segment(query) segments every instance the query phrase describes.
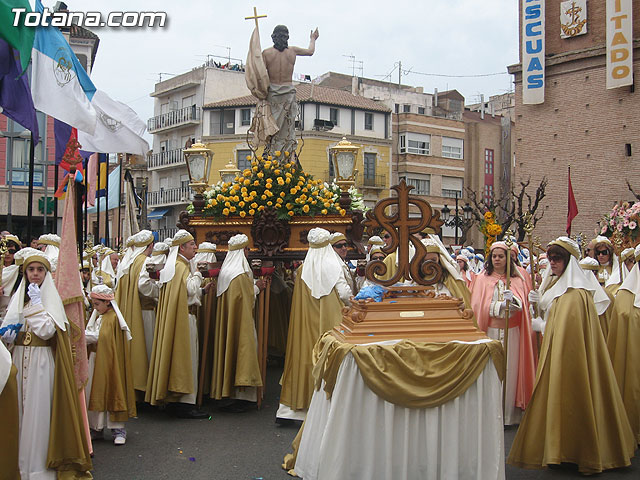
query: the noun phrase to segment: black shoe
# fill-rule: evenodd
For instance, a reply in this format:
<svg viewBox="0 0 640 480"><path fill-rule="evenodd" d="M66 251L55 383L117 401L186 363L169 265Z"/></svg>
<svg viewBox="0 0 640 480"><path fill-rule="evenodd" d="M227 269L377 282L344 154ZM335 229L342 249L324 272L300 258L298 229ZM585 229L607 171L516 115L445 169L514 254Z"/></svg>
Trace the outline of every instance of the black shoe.
<svg viewBox="0 0 640 480"><path fill-rule="evenodd" d="M301 420L285 418L276 417L275 422L278 425L283 427L288 426L299 427L301 426L303 422Z"/></svg>
<svg viewBox="0 0 640 480"><path fill-rule="evenodd" d="M175 407L171 409L171 413L178 418L187 419L206 419L210 418L209 413L200 409L194 405L186 404L182 404Z"/></svg>
<svg viewBox="0 0 640 480"><path fill-rule="evenodd" d="M255 402L244 401L242 400L238 400L230 404L219 408L220 411L228 413L243 413L251 409L257 407Z"/></svg>

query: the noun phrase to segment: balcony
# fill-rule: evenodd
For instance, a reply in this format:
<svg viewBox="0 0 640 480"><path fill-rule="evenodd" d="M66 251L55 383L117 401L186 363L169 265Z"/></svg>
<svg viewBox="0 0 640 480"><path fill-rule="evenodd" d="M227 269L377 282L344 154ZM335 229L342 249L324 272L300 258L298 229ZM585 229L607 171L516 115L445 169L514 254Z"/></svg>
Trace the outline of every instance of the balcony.
<svg viewBox="0 0 640 480"><path fill-rule="evenodd" d="M149 160L148 165L149 170L172 166L177 165L186 165L183 154L183 148L171 150L152 154Z"/></svg>
<svg viewBox="0 0 640 480"><path fill-rule="evenodd" d="M148 131L151 133L156 133L178 127L189 125L196 125L200 123L201 115L201 109L194 105L189 107L186 107L153 117L148 120Z"/></svg>
<svg viewBox="0 0 640 480"><path fill-rule="evenodd" d="M356 183L358 187L364 188L375 189L381 189L385 188L386 184L386 175L380 174L381 175L376 175L364 177L360 178Z"/></svg>
<svg viewBox="0 0 640 480"><path fill-rule="evenodd" d="M150 191L147 198L149 207L154 207L168 205L186 204L191 202L192 198L192 193L190 187L177 187L179 188L162 189L158 191Z"/></svg>
<svg viewBox="0 0 640 480"><path fill-rule="evenodd" d="M375 189L384 189L386 186L386 175L382 174L378 175L370 175L365 177L359 173L356 177L356 188ZM330 183L334 181L335 175L331 174L328 170L324 171L323 179L325 182Z"/></svg>

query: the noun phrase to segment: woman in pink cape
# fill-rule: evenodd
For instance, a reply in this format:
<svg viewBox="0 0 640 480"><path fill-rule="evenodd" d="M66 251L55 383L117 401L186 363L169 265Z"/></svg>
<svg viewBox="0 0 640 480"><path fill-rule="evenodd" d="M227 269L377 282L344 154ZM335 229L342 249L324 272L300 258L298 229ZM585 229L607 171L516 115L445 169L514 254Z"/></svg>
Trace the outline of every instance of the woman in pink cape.
<svg viewBox="0 0 640 480"><path fill-rule="evenodd" d="M503 242L494 242L491 247L484 272L476 276L471 286L471 303L480 329L486 332L489 337L502 340L505 323L504 314L506 307L506 300L510 299L509 340L508 351L505 411L504 424L518 424L531 397L535 381L536 363L535 343L531 323L528 298L529 289L512 257L511 262L509 291L506 287L507 245Z"/></svg>

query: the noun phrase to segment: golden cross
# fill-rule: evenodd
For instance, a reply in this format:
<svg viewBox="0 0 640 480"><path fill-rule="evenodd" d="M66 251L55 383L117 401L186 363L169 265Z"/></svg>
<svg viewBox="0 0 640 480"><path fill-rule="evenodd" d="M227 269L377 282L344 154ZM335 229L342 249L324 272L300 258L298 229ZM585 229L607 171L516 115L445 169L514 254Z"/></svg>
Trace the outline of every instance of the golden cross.
<svg viewBox="0 0 640 480"><path fill-rule="evenodd" d="M258 19L261 18L265 18L268 16L266 15L258 15L257 12L257 8L253 6L254 14L253 16L245 17L245 20L255 19L256 28L258 28Z"/></svg>

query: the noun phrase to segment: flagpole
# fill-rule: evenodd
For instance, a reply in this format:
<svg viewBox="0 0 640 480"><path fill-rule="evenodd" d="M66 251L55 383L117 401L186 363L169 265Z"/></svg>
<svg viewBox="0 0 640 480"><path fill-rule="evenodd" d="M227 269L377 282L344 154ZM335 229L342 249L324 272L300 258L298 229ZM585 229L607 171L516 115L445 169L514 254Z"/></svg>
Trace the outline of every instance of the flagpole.
<svg viewBox="0 0 640 480"><path fill-rule="evenodd" d="M109 162L110 164L109 158L109 154L105 154L106 156L106 177L105 200L105 242L107 246L111 247L111 244L109 236Z"/></svg>
<svg viewBox="0 0 640 480"><path fill-rule="evenodd" d="M100 199L101 171L99 158L100 154L98 152L97 179L96 194L97 216L97 243L102 244L101 240L100 231Z"/></svg>
<svg viewBox="0 0 640 480"><path fill-rule="evenodd" d="M57 229L58 207L58 199L54 197L54 210L53 214L54 214L52 229L52 233L57 233ZM59 183L59 167L54 161L54 191Z"/></svg>
<svg viewBox="0 0 640 480"><path fill-rule="evenodd" d="M118 237L120 240L120 244L124 243L121 237L122 220L121 219L121 211L122 203L120 197L118 200ZM122 188L122 161L124 154L119 154L119 159L120 173L119 177L120 195Z"/></svg>
<svg viewBox="0 0 640 480"><path fill-rule="evenodd" d="M33 189L34 175L35 161L34 163L35 150L33 133L31 131L30 138L29 161L29 180L28 191L27 214L27 233L26 235L27 241L30 241L32 237L33 203ZM46 206L45 211L46 213Z"/></svg>
<svg viewBox="0 0 640 480"><path fill-rule="evenodd" d="M87 160L87 164L85 168L85 191L84 214L84 223L85 227L84 236L84 244L86 245L87 241L89 224L88 223L88 191L89 189L87 173L88 171L88 158Z"/></svg>

